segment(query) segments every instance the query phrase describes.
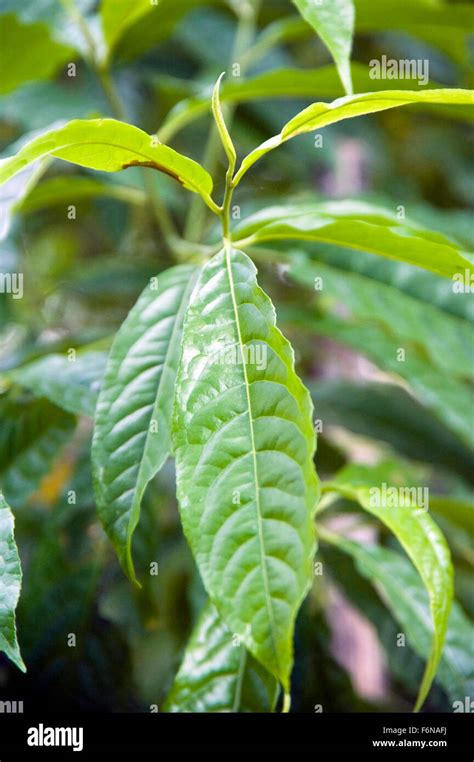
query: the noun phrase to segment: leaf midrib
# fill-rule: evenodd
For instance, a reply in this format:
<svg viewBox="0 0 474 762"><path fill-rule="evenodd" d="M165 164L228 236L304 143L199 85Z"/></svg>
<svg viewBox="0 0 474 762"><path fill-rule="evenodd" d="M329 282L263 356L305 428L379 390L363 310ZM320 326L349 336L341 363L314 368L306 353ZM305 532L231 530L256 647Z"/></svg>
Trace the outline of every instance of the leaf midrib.
<svg viewBox="0 0 474 762"><path fill-rule="evenodd" d="M247 371L243 350L243 345L240 324L230 257L231 253L230 243L225 241L226 264L229 282L239 346L242 358L242 365L247 401L251 447L254 475L256 504L258 535L266 607L270 625L270 635L278 671L280 674L280 665L276 641L275 624L268 579L261 513L258 470L253 422L253 415Z"/></svg>

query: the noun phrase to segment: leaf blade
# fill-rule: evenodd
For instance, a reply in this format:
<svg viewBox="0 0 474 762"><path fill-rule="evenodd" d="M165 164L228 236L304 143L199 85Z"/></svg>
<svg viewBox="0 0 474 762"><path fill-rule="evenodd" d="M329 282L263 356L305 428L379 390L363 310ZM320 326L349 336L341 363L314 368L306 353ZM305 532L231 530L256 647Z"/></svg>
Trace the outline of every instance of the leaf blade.
<svg viewBox="0 0 474 762"><path fill-rule="evenodd" d="M429 658L432 635L429 607L420 579L412 565L400 554L384 547L368 545L344 538L334 536L331 540L336 546L353 557L361 574L374 584L394 617L403 628L408 640L416 652L425 660ZM473 626L459 605L453 600L446 636L445 644L435 679L442 685L447 692L451 701L462 700L469 694L474 675L468 645L473 639Z"/></svg>
<svg viewBox="0 0 474 762"><path fill-rule="evenodd" d="M208 172L193 160L180 154L138 128L113 119L95 119L91 120L72 120L62 127L48 132L29 142L15 155L0 161L0 185L5 182L36 160L48 156L56 157L89 168L107 172L117 172L132 166L143 166L155 169L171 176L187 189L200 195L208 206L213 207L213 202L210 195L213 187L212 179Z"/></svg>
<svg viewBox="0 0 474 762"><path fill-rule="evenodd" d="M25 24L20 21L15 14L0 14L0 36L2 43L0 54L0 68L2 75L0 82L0 95L13 91L28 81L49 79L74 56L74 51L68 46L62 44L51 37L47 26L42 22ZM22 56L17 55L18 50L22 50Z"/></svg>
<svg viewBox="0 0 474 762"><path fill-rule="evenodd" d="M337 480L327 485L328 490L333 489L346 498L358 503L360 507L380 520L390 529L397 538L417 570L428 592L434 629L431 651L426 666L415 707L415 712L420 709L425 700L437 670L444 645L453 596L453 571L449 549L442 533L433 520L411 500L408 506L400 500L395 508L389 507L386 500L380 499L381 486L375 488L377 494L372 493L373 488L345 484L341 475L341 482Z"/></svg>
<svg viewBox="0 0 474 762"><path fill-rule="evenodd" d="M14 516L0 491L0 648L8 657L23 673L27 671L21 655L18 643L16 630L15 611L20 595L22 576L20 561L14 535Z"/></svg>
<svg viewBox="0 0 474 762"><path fill-rule="evenodd" d="M214 606L209 602L205 607L194 629L185 651L184 657L164 707L164 712L268 712L273 710L277 695L277 684L275 679L248 653L243 645L234 644L232 635L220 618Z"/></svg>
<svg viewBox="0 0 474 762"><path fill-rule="evenodd" d="M353 94L350 66L350 60L354 30L355 13L353 0L334 0L330 3L322 3L317 0L293 0L301 15L315 30L331 53L338 69L340 78L347 94Z"/></svg>
<svg viewBox="0 0 474 762"><path fill-rule="evenodd" d="M402 225L382 213L378 216L369 214L370 205L362 205L358 213L344 213L345 203L330 205L303 205L270 207L251 216L235 229L244 242L255 243L277 240L295 239L313 241L369 252L390 259L421 267L442 276L451 278L461 275L472 266L472 262L463 252L458 244L439 234L432 233L421 228Z"/></svg>
<svg viewBox="0 0 474 762"><path fill-rule="evenodd" d="M292 661L292 633L296 612L311 582L311 559L315 548L312 517L319 489L312 461L314 445L310 398L294 371L292 350L275 325L275 314L270 301L257 285L255 268L246 255L235 250L223 250L205 265L188 310L183 336L183 351L178 374L173 429L179 503L184 529L195 556L208 593L230 630L240 635L249 651L281 682L287 691ZM265 343L270 352L270 372L244 361L246 347ZM292 508L288 508L282 496L292 494Z"/></svg>
<svg viewBox="0 0 474 762"><path fill-rule="evenodd" d="M71 361L64 355L56 354L48 355L18 368L5 374L7 378L30 390L37 396L43 396L63 409L73 414L93 417L101 379L105 370L107 356L105 352L99 351L91 351L83 354L79 353L75 360Z"/></svg>
<svg viewBox="0 0 474 762"><path fill-rule="evenodd" d="M0 428L0 484L7 500L15 508L21 505L36 489L60 451L72 435L75 427L75 418L45 399L27 400L14 398L8 394L0 402L0 417L2 424Z"/></svg>
<svg viewBox="0 0 474 762"><path fill-rule="evenodd" d="M139 519L141 501L147 484L161 468L170 451L170 421L174 386L184 312L198 272L194 266L180 265L161 273L155 288L154 278L144 290L122 325L112 345L96 408L92 455L95 487L99 516L116 550L123 569L132 581L137 584L131 553L132 537Z"/></svg>
<svg viewBox="0 0 474 762"><path fill-rule="evenodd" d="M417 91L389 90L345 96L336 100L329 104L321 102L313 104L298 114L285 125L279 134L264 142L244 158L240 167L234 178L234 183L236 186L252 165L270 151L278 147L291 138L346 119L378 112L397 107L421 103L447 105L474 105L474 96L472 91L460 89L446 89L440 89Z"/></svg>

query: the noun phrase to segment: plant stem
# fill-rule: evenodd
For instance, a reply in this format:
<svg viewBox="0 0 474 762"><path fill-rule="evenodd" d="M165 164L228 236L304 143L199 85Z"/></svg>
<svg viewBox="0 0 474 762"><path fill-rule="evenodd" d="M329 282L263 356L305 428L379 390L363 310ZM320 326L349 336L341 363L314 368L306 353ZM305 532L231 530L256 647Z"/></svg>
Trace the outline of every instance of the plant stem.
<svg viewBox="0 0 474 762"><path fill-rule="evenodd" d="M99 81L112 113L117 120L125 121L126 117L125 109L122 100L111 75L108 63L98 61L95 49L95 43L89 28L87 22L79 11L73 0L60 0L63 6L80 29L83 35L88 51L88 60ZM155 191L150 173L145 168L144 173L144 187L156 220L162 230L164 239L169 249L174 253L178 234L170 214Z"/></svg>
<svg viewBox="0 0 474 762"><path fill-rule="evenodd" d="M256 20L261 0L254 0L254 3L242 2L234 43L229 63L230 67L248 50L255 36ZM185 227L184 235L187 240L198 240L202 237L206 214L206 209L199 203L199 199L195 198L191 204ZM206 167L212 176L214 175L218 164L219 136L217 128L213 124L201 163ZM223 109L226 124L230 127L236 108L236 104L228 104ZM245 67L241 64L240 74L242 74ZM226 193L228 193L227 181L226 183Z"/></svg>
<svg viewBox="0 0 474 762"><path fill-rule="evenodd" d="M221 215L224 243L231 241L230 228L230 211L233 192L232 179L232 168L230 165L226 175L226 185L224 198Z"/></svg>
<svg viewBox="0 0 474 762"><path fill-rule="evenodd" d="M109 70L105 65L95 63L94 68L105 95L110 105L113 114L118 120L125 121L126 118L123 104Z"/></svg>
<svg viewBox="0 0 474 762"><path fill-rule="evenodd" d="M97 63L96 48L96 44L87 22L75 4L74 0L60 0L61 4L67 13L81 31L87 48L89 61L95 70Z"/></svg>

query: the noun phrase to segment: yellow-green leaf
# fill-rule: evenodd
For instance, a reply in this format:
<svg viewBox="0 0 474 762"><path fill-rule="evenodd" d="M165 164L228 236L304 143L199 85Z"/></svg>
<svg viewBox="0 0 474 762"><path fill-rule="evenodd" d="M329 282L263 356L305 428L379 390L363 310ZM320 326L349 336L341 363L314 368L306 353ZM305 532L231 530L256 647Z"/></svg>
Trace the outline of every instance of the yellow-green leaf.
<svg viewBox="0 0 474 762"><path fill-rule="evenodd" d="M155 136L151 136L134 126L112 119L98 119L94 120L73 120L62 127L48 132L29 142L15 155L0 161L0 185L5 182L36 160L46 156L56 157L84 167L107 172L115 172L134 166L148 167L162 172L176 179L184 188L200 194L207 205L212 209L215 205L210 196L213 186L212 179L208 172L193 160L180 154L169 147L160 143Z"/></svg>
<svg viewBox="0 0 474 762"><path fill-rule="evenodd" d="M432 647L420 688L416 704L415 711L419 710L424 702L437 671L443 649L453 597L453 571L449 549L441 531L423 507L417 505L416 492L400 493L399 489L383 483L376 486L360 486L347 483L342 472L337 480L323 486L326 492L334 491L342 496L359 504L364 510L378 518L391 530L405 550L419 574L428 592L434 628ZM386 491L394 489L395 493Z"/></svg>
<svg viewBox="0 0 474 762"><path fill-rule="evenodd" d="M220 102L219 91L220 83L225 73L222 73L216 83L212 95L212 110L217 127L225 152L229 161L230 170L232 173L236 163L236 152L233 143L226 125Z"/></svg>
<svg viewBox="0 0 474 762"><path fill-rule="evenodd" d="M284 126L279 134L264 142L245 157L234 179L234 184L238 183L242 177L254 163L267 153L292 138L349 118L370 114L397 107L416 104L474 105L474 96L473 91L462 89L437 89L419 91L397 90L389 90L346 96L338 99L329 104L324 102L314 103L299 113Z"/></svg>

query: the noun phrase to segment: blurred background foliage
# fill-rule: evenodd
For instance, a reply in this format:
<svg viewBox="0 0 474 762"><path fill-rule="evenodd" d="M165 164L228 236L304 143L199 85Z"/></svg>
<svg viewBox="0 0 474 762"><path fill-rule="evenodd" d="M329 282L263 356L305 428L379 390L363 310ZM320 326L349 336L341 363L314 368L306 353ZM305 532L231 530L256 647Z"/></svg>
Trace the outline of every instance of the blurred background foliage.
<svg viewBox="0 0 474 762"><path fill-rule="evenodd" d="M0 655L1 697L24 699L29 707L91 711L141 711L163 703L205 595L180 527L175 497L173 463L169 463L149 487L133 548L142 591L135 591L125 579L96 519L89 455L94 402L110 341L149 278L181 256L168 247L155 212L156 197L165 203L179 232L185 233L189 197L167 177L135 167L115 176L93 173L55 161L37 167L0 195L0 271L25 274L23 299L0 293L0 484L15 513L17 539L24 570L24 586L18 613L19 638L28 672L24 677ZM468 638L473 628L464 615L474 616L472 521L472 483L474 478L472 379L460 359L473 348L457 346L457 320L467 324L473 319L472 296L453 293L451 283L414 267L322 245L299 243L283 253L307 257L288 271L277 251L256 253L261 282L277 306L280 325L295 347L298 371L313 394L317 418L323 421L316 463L321 476L328 479L346 463L371 471L382 465L389 481L427 485L447 500L432 508L450 543L456 565L456 592ZM137 1L133 15L121 14L122 2L75 0L87 26L87 35L75 16L73 3L54 0L0 0L0 148L7 156L31 134L73 117L118 116L165 140L214 172L219 199L226 166L221 149L206 150L211 124L208 99L217 76L227 70L222 99L233 111L232 135L240 157L281 128L283 123L310 102L344 95L328 51L287 0L263 1L254 25L244 25L246 50L235 57L237 23L250 0L163 0L154 11ZM258 208L292 199L369 199L408 216L473 249L472 118L461 108L412 107L336 124L323 130L323 145L316 148L312 134L296 139L254 168L234 196L243 219ZM298 618L293 686L293 711L408 710L415 698L423 661L412 647L394 647L400 627L381 593L340 550L322 547L318 558L325 566ZM370 80L369 60L382 57L430 59L430 82L449 87L468 87L472 49L472 4L429 0L356 0L356 32L353 54L354 90L361 92L381 87L417 87L416 83ZM437 682L430 694L427 710L451 709L451 697ZM213 241L214 224L205 213L188 237ZM390 549L392 543L384 531L367 521L361 531ZM312 286L315 274L325 274L325 290L316 293ZM337 520L354 522L353 506L346 504ZM409 349L406 364L393 361L398 346ZM77 350L77 363L67 363L70 349ZM240 77L233 76L233 63L241 63ZM67 646L70 633L76 634L76 647ZM158 562L158 575L148 573L152 562ZM30 362L30 374L16 372ZM316 271L304 273L310 259ZM69 384L76 388L68 403Z"/></svg>

